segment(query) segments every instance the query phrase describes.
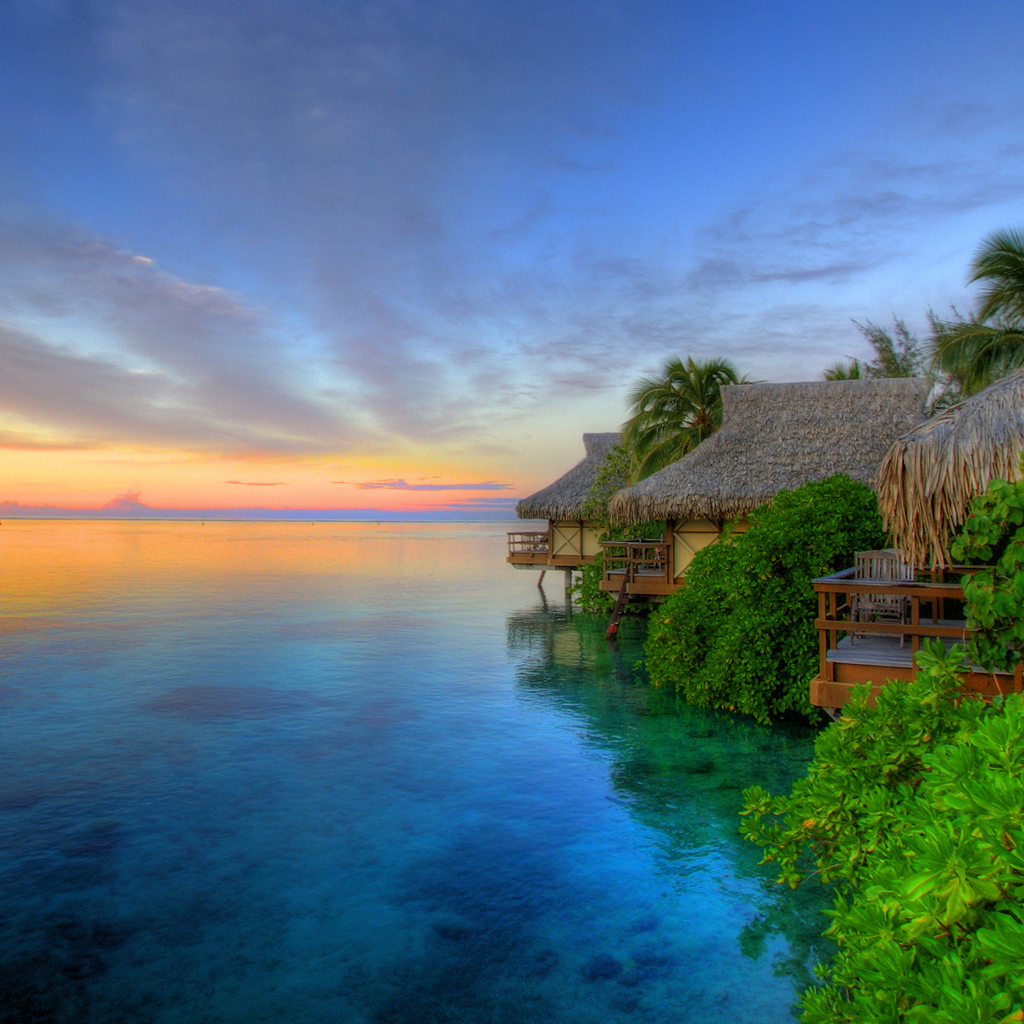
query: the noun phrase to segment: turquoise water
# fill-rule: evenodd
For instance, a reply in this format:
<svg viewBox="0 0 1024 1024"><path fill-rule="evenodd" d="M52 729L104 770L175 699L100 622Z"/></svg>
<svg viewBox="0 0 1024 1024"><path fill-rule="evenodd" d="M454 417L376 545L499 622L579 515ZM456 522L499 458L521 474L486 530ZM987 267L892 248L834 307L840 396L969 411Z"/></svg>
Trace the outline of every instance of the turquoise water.
<svg viewBox="0 0 1024 1024"><path fill-rule="evenodd" d="M756 782L780 791L802 772L810 755L810 735L691 710L650 689L638 669L644 624L626 619L617 647L603 641L604 623L566 614L558 572L538 591L535 575L504 564L504 528L487 525L56 523L5 521L0 529L0 604L4 625L0 699L0 1020L6 1022L395 1022L750 1022L793 1021L791 1007L817 955L824 893L779 891L735 832L741 788Z"/></svg>

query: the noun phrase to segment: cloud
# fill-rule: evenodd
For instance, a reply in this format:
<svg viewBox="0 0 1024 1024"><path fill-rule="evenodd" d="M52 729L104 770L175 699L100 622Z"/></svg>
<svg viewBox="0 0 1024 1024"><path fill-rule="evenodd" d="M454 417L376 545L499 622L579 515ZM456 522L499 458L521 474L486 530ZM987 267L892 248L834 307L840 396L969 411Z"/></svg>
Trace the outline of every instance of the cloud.
<svg viewBox="0 0 1024 1024"><path fill-rule="evenodd" d="M787 79L724 14L695 22L689 5L473 0L428 4L394 0L241 5L230 0L83 0L82 21L56 26L76 40L77 78L43 67L40 80L82 106L95 151L65 158L83 173L76 192L44 181L38 194L69 195L67 206L124 227L94 232L51 218L8 215L0 233L0 298L7 327L55 374L53 389L37 379L27 426L10 443L47 444L61 431L72 448L123 438L217 453L290 454L395 448L394 437L482 446L522 426L524 409L563 415L617 401L629 379L659 364L667 353L754 355L760 375L788 371L759 340L765 313L786 313L785 345L819 344L812 332L873 311L844 307L842 293L903 260L931 226L1016 199L1021 193L1020 107L963 99L901 107L900 139L873 135L871 153L833 153L801 165L802 96L779 116L794 146L744 198L730 192L737 138L753 144L744 167L758 166L757 146L787 148L768 123L745 134L750 74ZM81 198L112 167L135 192L91 205ZM55 139L44 89L34 89L24 119ZM724 82L739 104L710 131L698 132ZM745 65L742 69L712 55L712 41ZM830 323L819 311L828 294L837 294ZM810 37L787 32L787 44L810 46Z"/></svg>
<svg viewBox="0 0 1024 1024"><path fill-rule="evenodd" d="M0 449L11 450L64 451L76 451L92 449L96 447L95 441L52 440L23 432L7 430L0 430Z"/></svg>
<svg viewBox="0 0 1024 1024"><path fill-rule="evenodd" d="M266 315L221 288L191 283L115 247L103 238L51 218L25 214L0 218L0 258L6 269L0 280L0 399L0 409L21 416L37 428L22 439L8 438L12 446L42 444L73 448L120 441L170 445L197 450L255 454L336 451L349 447L363 436L336 405L308 395L289 367L288 343ZM46 434L63 433L60 442Z"/></svg>
<svg viewBox="0 0 1024 1024"><path fill-rule="evenodd" d="M1018 197L1024 189L1022 151L1008 153L1004 145L988 143L975 152L912 156L881 152L869 153L846 152L822 160L784 187L766 190L700 230L702 259L686 278L690 291L748 288L778 282L798 284L815 281L845 282L907 256L907 240L936 223L964 213L995 206Z"/></svg>
<svg viewBox="0 0 1024 1024"><path fill-rule="evenodd" d="M226 0L101 4L96 33L103 72L102 107L121 146L145 166L175 175L167 190L209 210L209 220L244 234L249 268L301 296L303 316L323 338L327 363L355 386L346 391L350 404L381 432L432 441L488 435L495 409L528 378L545 379L543 363L524 365L508 361L508 335L548 333L566 301L540 262L562 261L576 241L547 194L549 183L564 189L566 172L590 177L611 165L595 145L608 146L624 114L637 106L630 75L641 63L635 17L620 4L456 2L427 6L391 0L354 4L296 0L284 8L239 6Z"/></svg>
<svg viewBox="0 0 1024 1024"><path fill-rule="evenodd" d="M429 507L435 511L443 511L452 515L479 515L491 517L498 517L510 520L515 520L515 509L519 499L513 498L482 498L468 499Z"/></svg>
<svg viewBox="0 0 1024 1024"><path fill-rule="evenodd" d="M252 481L249 482L237 480L227 480L224 484L254 487L271 487L284 485L284 482L274 482Z"/></svg>
<svg viewBox="0 0 1024 1024"><path fill-rule="evenodd" d="M378 489L409 491L484 491L507 490L511 489L511 485L490 481L476 483L409 484L404 479L385 479L357 483L359 489L371 490ZM344 481L334 481L334 483L344 483Z"/></svg>
<svg viewBox="0 0 1024 1024"><path fill-rule="evenodd" d="M135 512L150 512L151 508L140 501L141 492L133 492L129 491L117 496L101 506L102 510L119 513L129 514Z"/></svg>

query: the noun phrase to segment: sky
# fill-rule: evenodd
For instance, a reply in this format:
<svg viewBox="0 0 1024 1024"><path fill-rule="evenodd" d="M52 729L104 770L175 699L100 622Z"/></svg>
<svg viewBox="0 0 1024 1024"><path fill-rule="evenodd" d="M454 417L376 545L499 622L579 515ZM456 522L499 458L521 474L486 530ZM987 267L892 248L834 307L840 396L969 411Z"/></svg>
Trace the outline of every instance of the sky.
<svg viewBox="0 0 1024 1024"><path fill-rule="evenodd" d="M5 0L0 22L0 509L368 509L387 514L506 515L516 499L550 482L582 457L582 433L619 429L630 384L672 356L726 357L753 380L810 380L841 358L871 356L856 323L891 323L894 314L923 335L929 310L971 309L968 263L985 234L1024 223L1024 71L1018 56L1024 9L1018 2L873 2L373 0Z"/></svg>

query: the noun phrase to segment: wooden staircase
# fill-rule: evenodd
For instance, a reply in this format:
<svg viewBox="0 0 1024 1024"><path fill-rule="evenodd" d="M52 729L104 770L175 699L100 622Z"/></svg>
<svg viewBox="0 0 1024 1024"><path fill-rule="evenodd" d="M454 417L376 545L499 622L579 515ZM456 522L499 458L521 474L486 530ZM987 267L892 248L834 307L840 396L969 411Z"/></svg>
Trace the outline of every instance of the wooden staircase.
<svg viewBox="0 0 1024 1024"><path fill-rule="evenodd" d="M610 624L606 633L606 639L613 639L617 635L620 619L629 600L629 595L627 591L628 585L630 578L630 574L627 569L623 574L623 580L616 599Z"/></svg>

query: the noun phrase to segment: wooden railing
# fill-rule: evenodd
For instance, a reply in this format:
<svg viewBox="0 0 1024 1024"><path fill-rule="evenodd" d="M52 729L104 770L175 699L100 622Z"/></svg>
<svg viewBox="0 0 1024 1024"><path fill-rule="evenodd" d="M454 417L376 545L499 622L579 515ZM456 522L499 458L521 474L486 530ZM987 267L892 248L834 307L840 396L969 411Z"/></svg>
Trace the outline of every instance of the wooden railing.
<svg viewBox="0 0 1024 1024"><path fill-rule="evenodd" d="M955 567L928 575L935 577L900 581L862 578L858 580L852 567L813 581L818 598L818 616L814 624L819 632L819 649L823 672L828 651L836 647L841 633L860 633L901 636L910 640L912 654L917 652L922 638L943 638L964 641L968 632L959 603L963 601L963 590L959 579L963 574L978 571L975 567ZM904 602L905 612L901 621L880 621L860 620L856 619L856 595L882 596Z"/></svg>
<svg viewBox="0 0 1024 1024"><path fill-rule="evenodd" d="M856 569L850 568L813 581L818 602L819 674L810 681L810 703L825 708L833 717L844 704L853 686L870 681L876 688L891 679L912 679L916 674L916 655L923 639L934 638L963 643L969 639L971 631L963 617L962 577L979 571L979 567L954 566L942 571L915 574L915 578L898 581L856 577ZM961 690L988 698L1024 688L1021 665L1017 664L1012 674L999 672L993 674L975 665L963 664ZM909 650L892 642L897 636L909 641ZM842 640L842 634L855 634L859 642ZM861 618L857 606L866 607L869 614ZM871 620L874 613L882 615L881 621ZM894 603L899 613L892 615Z"/></svg>
<svg viewBox="0 0 1024 1024"><path fill-rule="evenodd" d="M625 541L604 541L600 543L604 551L604 580L621 582L624 572L629 582L639 579L661 579L666 583L671 583L670 547L664 540L637 539Z"/></svg>
<svg viewBox="0 0 1024 1024"><path fill-rule="evenodd" d="M549 555L549 531L534 531L532 532L508 532L508 555Z"/></svg>

